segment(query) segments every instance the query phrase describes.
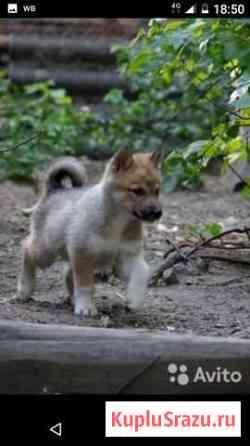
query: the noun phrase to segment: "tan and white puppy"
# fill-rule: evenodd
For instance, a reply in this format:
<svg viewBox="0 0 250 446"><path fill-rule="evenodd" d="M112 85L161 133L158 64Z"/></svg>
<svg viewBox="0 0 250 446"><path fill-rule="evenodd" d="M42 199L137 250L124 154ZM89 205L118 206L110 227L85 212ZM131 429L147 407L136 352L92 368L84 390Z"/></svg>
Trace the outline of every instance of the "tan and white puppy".
<svg viewBox="0 0 250 446"><path fill-rule="evenodd" d="M128 279L128 299L130 307L135 308L141 304L145 296L149 274L149 269L144 259L143 250L143 222L153 222L161 217L162 211L159 200L160 182L159 152L133 154L126 150L121 150L109 161L100 182L93 186L87 186L85 170L82 164L74 158L67 158L56 161L50 168L46 177L41 198L32 210L30 234L24 241L21 270L18 282L17 298L27 300L34 291L36 268L45 269L61 258L69 262L65 277L65 284L69 295L73 297L74 311L76 315L92 316L96 314L96 308L93 299L95 270L100 270L115 262L122 277ZM72 184L72 188L65 188L62 181L66 177L70 177Z"/></svg>

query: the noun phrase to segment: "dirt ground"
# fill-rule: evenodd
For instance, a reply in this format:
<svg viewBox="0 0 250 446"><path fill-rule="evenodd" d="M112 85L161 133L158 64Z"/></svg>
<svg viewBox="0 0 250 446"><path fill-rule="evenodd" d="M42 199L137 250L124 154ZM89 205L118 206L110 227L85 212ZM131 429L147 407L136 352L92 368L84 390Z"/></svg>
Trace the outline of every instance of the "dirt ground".
<svg viewBox="0 0 250 446"><path fill-rule="evenodd" d="M203 335L232 336L250 339L250 266L240 266L224 262L210 261L207 271L180 267L176 268L178 282L165 286L150 287L142 308L133 312L128 309L122 297L125 291L123 284L116 279L99 280L96 286L96 300L98 311L98 317L81 319L73 315L72 310L63 298L62 274L63 265L58 263L46 271L38 274L37 288L32 300L24 304L9 300L15 294L17 275L20 262L21 242L28 232L29 218L22 214L21 209L35 203L36 197L31 187L17 185L10 182L0 184L0 319L22 320L43 323L66 324L117 328L126 327L142 327L150 329L162 329L180 333L193 333ZM167 248L166 237L176 242L186 238L190 224L196 223L223 222L225 227L248 224L250 215L250 203L241 199L239 195L223 190L215 178L210 178L209 191L197 192L186 192L180 191L169 194L162 194L164 214L159 226L155 225L147 226L145 242L146 257L152 268L160 263ZM90 163L88 169L93 182L104 167L101 163Z"/></svg>

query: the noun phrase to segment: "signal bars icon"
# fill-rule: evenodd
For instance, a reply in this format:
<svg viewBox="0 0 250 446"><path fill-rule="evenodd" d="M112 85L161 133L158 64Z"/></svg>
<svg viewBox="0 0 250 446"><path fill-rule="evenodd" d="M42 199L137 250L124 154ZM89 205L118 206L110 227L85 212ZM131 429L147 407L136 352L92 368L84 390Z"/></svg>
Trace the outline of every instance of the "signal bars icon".
<svg viewBox="0 0 250 446"><path fill-rule="evenodd" d="M185 10L185 14L190 14L192 15L196 13L197 9L197 5L195 3L194 5L190 7L186 12Z"/></svg>

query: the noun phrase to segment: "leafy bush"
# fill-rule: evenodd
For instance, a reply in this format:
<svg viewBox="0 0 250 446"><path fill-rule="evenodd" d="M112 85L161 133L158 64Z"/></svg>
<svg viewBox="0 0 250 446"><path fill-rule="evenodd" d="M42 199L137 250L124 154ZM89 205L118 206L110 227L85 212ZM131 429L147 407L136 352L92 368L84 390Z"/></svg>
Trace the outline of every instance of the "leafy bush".
<svg viewBox="0 0 250 446"><path fill-rule="evenodd" d="M0 167L2 177L6 177L17 179L27 179L32 173L33 168L38 164L58 155L76 153L81 145L79 130L81 123L81 115L74 110L71 98L65 94L65 91L61 89L55 89L52 82L37 83L23 87L19 87L12 85L3 73L1 77L0 90L1 105L0 114L0 125L1 129L0 138L0 146L1 150Z"/></svg>
<svg viewBox="0 0 250 446"><path fill-rule="evenodd" d="M129 48L116 47L122 73L138 94L137 100L129 104L124 112L126 117L134 115L134 124L131 130L134 134L131 143L135 147L138 143L148 149L154 145L156 140L163 143L167 156L164 165L166 190L172 190L178 185L189 187L200 184L200 174L212 157L224 157L225 165L238 159L246 159L248 155L246 145L238 136L239 126L250 125L250 20L202 20L198 19L161 22L152 21L147 32L141 31ZM123 109L123 97L115 91L116 102L114 108ZM135 134L136 125L142 125L142 138ZM140 120L131 112L139 108L140 112ZM241 109L240 120L237 113Z"/></svg>

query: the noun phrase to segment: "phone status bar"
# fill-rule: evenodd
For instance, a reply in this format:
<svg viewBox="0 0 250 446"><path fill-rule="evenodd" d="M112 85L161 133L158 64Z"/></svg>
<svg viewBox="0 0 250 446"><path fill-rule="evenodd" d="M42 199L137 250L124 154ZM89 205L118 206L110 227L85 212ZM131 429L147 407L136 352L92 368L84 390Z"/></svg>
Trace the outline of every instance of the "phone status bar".
<svg viewBox="0 0 250 446"><path fill-rule="evenodd" d="M170 1L160 7L157 13L157 6L154 11L150 11L147 5L141 10L139 15L136 16L136 11L133 7L129 14L125 11L116 11L113 7L110 17L106 8L98 6L98 17L112 18L125 16L126 17L142 17L141 12L145 17L150 18L160 17L157 20L180 18L246 18L250 17L250 6L248 0L240 0L234 3L228 1L222 2L216 1L205 2L199 1L195 2L183 0L176 1ZM35 1L31 3L27 3L20 0L15 2L0 2L0 18L6 18L10 19L19 18L79 18L87 18L96 17L97 10L91 11L91 5L88 3L88 8L80 3L74 5L64 2L58 7L54 4L49 5L48 3Z"/></svg>

